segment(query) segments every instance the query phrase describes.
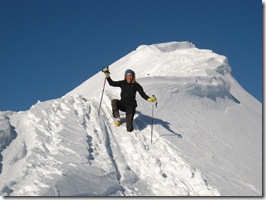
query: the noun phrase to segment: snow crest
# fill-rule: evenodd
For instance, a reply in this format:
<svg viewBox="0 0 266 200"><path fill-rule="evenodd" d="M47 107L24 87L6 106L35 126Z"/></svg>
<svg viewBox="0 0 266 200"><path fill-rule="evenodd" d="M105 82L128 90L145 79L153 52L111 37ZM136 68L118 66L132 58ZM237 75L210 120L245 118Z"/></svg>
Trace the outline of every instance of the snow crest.
<svg viewBox="0 0 266 200"><path fill-rule="evenodd" d="M23 120L17 121L17 115L11 115L11 122L16 128L18 136L3 153L4 160L0 186L2 195L23 196L42 196L53 195L68 196L79 195L83 196L108 195L170 195L174 196L179 195L219 195L218 191L209 185L206 179L202 176L201 172L187 163L182 157L177 149L164 140L159 140L159 134L155 132L154 138L156 146L150 144L149 134L150 128L141 131L144 121L139 121L135 124L138 128L134 134L125 134L125 128L118 129L109 122L110 116L109 99L105 96L101 117L97 117L98 99L93 98L87 99L81 96L77 95L73 97L69 97L36 104L27 112L22 114ZM14 171L11 177L9 170Z"/></svg>
<svg viewBox="0 0 266 200"><path fill-rule="evenodd" d="M189 42L168 42L166 43L161 43L148 46L149 45L142 45L137 48L137 50L150 49L156 50L156 49L162 52L168 53L166 52L172 52L181 49L195 48L195 45Z"/></svg>
<svg viewBox="0 0 266 200"><path fill-rule="evenodd" d="M104 75L99 72L61 98L35 104L26 112L0 112L0 195L5 196L217 196L262 196L262 108L261 103L245 91L231 75L231 68L226 57L204 49L199 49L189 42L171 42L151 45L143 45L109 66L113 80L123 80L125 70L129 68L135 71L137 79L149 96L154 95L158 98L158 107L152 107L153 104L143 100L139 95L136 96L138 105L133 124L135 129L132 133L127 133L125 125L125 114L121 113L123 119L121 127L114 127L111 112L111 100L120 97L120 89L105 85L103 100L98 116L100 100L104 82ZM151 145L151 132L153 125L153 132ZM154 117L150 116L154 108Z"/></svg>

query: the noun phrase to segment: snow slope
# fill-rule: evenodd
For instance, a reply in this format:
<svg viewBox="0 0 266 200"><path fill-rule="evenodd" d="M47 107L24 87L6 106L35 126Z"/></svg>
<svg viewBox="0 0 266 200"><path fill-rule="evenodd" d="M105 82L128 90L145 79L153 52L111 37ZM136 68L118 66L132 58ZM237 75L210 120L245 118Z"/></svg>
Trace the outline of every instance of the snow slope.
<svg viewBox="0 0 266 200"><path fill-rule="evenodd" d="M158 107L154 111L154 128L153 141L151 145L151 117L152 103L147 102L137 95L138 106L134 121L135 130L131 133L127 133L124 122L118 129L112 125L110 100L119 97L120 89L106 85L100 116L98 116L99 100L103 86L104 76L101 71L61 98L38 103L25 112L0 112L0 173L0 195L5 196L108 196L112 195L141 196L212 196L216 195L229 196L262 196L262 105L242 88L231 75L231 69L226 58L211 51L199 49L189 42L172 42L152 45L143 45L109 66L113 80L121 80L126 69L131 68L136 72L138 81L148 95L155 95L158 99Z"/></svg>

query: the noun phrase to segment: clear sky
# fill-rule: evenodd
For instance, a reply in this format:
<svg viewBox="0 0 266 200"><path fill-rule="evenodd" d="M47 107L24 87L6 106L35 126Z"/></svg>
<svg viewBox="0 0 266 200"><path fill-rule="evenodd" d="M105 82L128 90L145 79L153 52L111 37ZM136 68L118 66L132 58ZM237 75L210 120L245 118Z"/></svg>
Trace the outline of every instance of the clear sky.
<svg viewBox="0 0 266 200"><path fill-rule="evenodd" d="M140 45L176 41L189 41L195 44L198 49L210 49L219 54L226 56L232 69L232 74L236 79L249 93L262 102L262 2L258 0L0 0L0 111L11 110L16 111L27 110L39 100L43 101L58 98L70 91L106 66L111 64L135 49Z"/></svg>

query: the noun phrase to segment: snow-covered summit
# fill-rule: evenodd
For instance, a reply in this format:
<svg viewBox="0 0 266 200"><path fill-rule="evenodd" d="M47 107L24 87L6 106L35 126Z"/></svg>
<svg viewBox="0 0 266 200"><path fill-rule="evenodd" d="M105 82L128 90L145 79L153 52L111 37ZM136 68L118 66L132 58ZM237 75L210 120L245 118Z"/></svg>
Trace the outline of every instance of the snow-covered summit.
<svg viewBox="0 0 266 200"><path fill-rule="evenodd" d="M125 70L129 68L136 72L137 79L148 95L156 95L159 107L154 109L154 117L151 121L152 104L137 96L138 106L134 121L134 132L128 133L123 123L119 128L113 126L110 101L114 98L119 98L120 89L106 85L99 117L98 115L99 103L104 81L103 73L99 72L61 98L35 104L28 111L15 113L11 112L0 112L0 195L5 196L109 196L114 195L137 196L212 196L216 195L229 196L262 196L262 105L241 87L233 77L226 57L215 53L210 50L199 49L189 42L170 42L151 45L143 45L110 65L111 77L115 80L123 79ZM151 145L151 122L153 122L153 142Z"/></svg>
<svg viewBox="0 0 266 200"><path fill-rule="evenodd" d="M150 48L156 48L162 52L170 52L182 49L193 48L195 48L195 45L194 44L190 42L185 41L183 42L171 42L155 44L153 45L149 45ZM142 45L138 47L137 50L139 50L143 48L147 47L147 45Z"/></svg>
<svg viewBox="0 0 266 200"><path fill-rule="evenodd" d="M196 48L195 45L189 42L168 42L170 43L165 43L150 45L141 45L134 51L128 54L109 66L113 79L118 80L123 79L125 69L131 69L136 72L137 79L157 76L170 77L201 77L230 74L231 72L231 68L226 57L214 53L210 50L204 50ZM92 92L101 90L102 80L102 72L99 72L72 91L68 94L73 94L78 93L84 95L84 96L93 94Z"/></svg>

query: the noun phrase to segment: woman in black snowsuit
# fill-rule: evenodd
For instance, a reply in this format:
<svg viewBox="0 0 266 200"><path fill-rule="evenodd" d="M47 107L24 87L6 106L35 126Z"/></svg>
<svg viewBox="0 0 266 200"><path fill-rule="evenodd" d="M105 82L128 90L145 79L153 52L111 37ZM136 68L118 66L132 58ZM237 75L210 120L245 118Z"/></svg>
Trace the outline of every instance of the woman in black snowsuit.
<svg viewBox="0 0 266 200"><path fill-rule="evenodd" d="M146 95L142 87L139 83L136 82L135 77L135 72L130 69L126 70L125 72L125 76L124 80L118 81L113 81L110 77L109 67L102 70L105 74L108 82L110 86L119 87L121 88L121 98L120 100L116 99L113 99L111 104L112 106L113 116L116 118L120 119L119 109L120 110L127 113L126 114L126 124L127 130L128 132L132 132L134 130L133 125L133 120L137 105L136 98L136 92L138 91L142 98L150 102L155 102L156 100L155 96L150 97Z"/></svg>

